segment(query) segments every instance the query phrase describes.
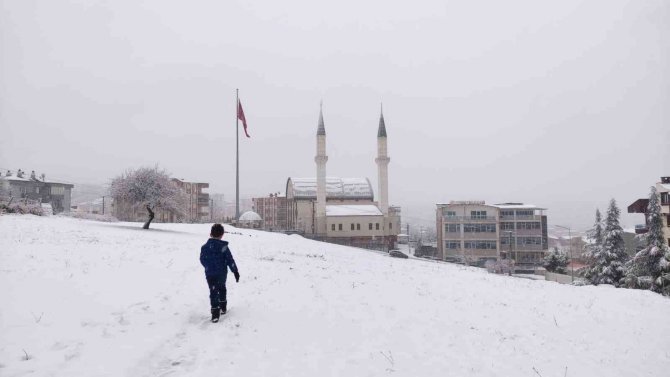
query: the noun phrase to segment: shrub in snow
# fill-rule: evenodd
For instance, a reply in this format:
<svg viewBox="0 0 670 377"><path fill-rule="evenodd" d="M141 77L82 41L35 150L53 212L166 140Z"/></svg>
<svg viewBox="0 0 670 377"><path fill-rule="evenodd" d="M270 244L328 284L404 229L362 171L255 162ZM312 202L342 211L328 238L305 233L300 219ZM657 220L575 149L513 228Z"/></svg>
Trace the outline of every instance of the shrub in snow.
<svg viewBox="0 0 670 377"><path fill-rule="evenodd" d="M150 224L154 217L154 211L158 209L170 211L178 217L182 216L186 213L187 207L187 198L186 193L172 182L168 173L164 170L160 170L157 166L152 168L144 167L133 170L129 170L125 173L113 179L110 186L110 191L112 196L117 203L125 203L138 208L146 208L149 217L143 226L144 229L149 229Z"/></svg>
<svg viewBox="0 0 670 377"><path fill-rule="evenodd" d="M552 251L546 256L543 263L543 267L550 272L555 272L563 274L566 272L566 268L569 263L569 259L567 253L561 251L555 246Z"/></svg>
<svg viewBox="0 0 670 377"><path fill-rule="evenodd" d="M625 279L626 285L631 288L650 289L656 292L662 292L668 295L670 284L666 276L670 271L670 251L663 234L663 226L661 210L658 194L655 187L651 187L649 202L647 209L648 216L647 221L648 227L648 231L644 238L646 246L639 250L634 257L627 265L627 275Z"/></svg>
<svg viewBox="0 0 670 377"><path fill-rule="evenodd" d="M39 216L43 216L44 212L40 203L33 201L22 200L18 201L9 200L8 202L4 203L0 203L0 213L26 214L30 214Z"/></svg>

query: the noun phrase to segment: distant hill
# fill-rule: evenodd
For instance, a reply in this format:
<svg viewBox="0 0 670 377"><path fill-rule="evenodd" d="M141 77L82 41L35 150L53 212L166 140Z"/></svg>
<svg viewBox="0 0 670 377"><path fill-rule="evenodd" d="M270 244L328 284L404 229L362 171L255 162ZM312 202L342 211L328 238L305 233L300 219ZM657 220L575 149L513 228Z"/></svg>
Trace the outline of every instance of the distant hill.
<svg viewBox="0 0 670 377"><path fill-rule="evenodd" d="M102 198L102 196L109 196L108 186L104 185L88 184L75 183L75 185L72 191L72 197L71 199L72 205L77 205L83 203L91 202L94 200Z"/></svg>

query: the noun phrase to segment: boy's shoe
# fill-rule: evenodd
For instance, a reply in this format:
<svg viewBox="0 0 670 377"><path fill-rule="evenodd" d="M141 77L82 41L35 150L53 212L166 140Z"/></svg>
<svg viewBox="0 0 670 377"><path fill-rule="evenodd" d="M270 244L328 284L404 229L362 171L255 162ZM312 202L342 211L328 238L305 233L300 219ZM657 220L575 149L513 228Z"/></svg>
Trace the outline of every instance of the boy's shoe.
<svg viewBox="0 0 670 377"><path fill-rule="evenodd" d="M220 302L221 310L221 314L226 314L227 310L227 301L222 301L224 302Z"/></svg>
<svg viewBox="0 0 670 377"><path fill-rule="evenodd" d="M220 308L212 308L211 311L212 316L211 321L211 322L215 323L219 321L220 315Z"/></svg>

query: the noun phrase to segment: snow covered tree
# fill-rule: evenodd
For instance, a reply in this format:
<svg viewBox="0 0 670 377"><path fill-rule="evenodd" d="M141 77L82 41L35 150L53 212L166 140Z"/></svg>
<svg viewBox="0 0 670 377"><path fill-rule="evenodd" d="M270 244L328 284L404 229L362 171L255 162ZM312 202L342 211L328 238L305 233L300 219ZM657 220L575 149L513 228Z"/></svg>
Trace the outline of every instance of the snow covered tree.
<svg viewBox="0 0 670 377"><path fill-rule="evenodd" d="M628 272L626 278L626 282L629 287L636 288L650 289L657 292L670 293L670 281L668 280L670 271L670 250L663 235L663 226L661 208L657 191L655 187L651 187L649 202L647 209L647 220L648 230L644 238L646 246L636 253L635 257L627 264Z"/></svg>
<svg viewBox="0 0 670 377"><path fill-rule="evenodd" d="M601 224L599 211L596 212L596 223L593 228L589 233L590 244L587 247L587 251L585 256L589 264L584 273L585 278L591 283L596 285L601 284L611 284L617 286L621 283L625 274L625 265L627 258L623 236L623 230L619 223L620 211L616 205L615 199L611 199L608 209L605 221L605 227L603 230Z"/></svg>
<svg viewBox="0 0 670 377"><path fill-rule="evenodd" d="M136 208L146 208L149 217L143 226L144 229L149 229L150 224L155 215L154 211L158 209L170 211L174 213L178 216L182 216L186 213L187 205L187 197L185 192L181 189L170 179L169 174L164 170L160 170L157 166L152 168L146 167L139 168L136 170L129 170L125 173L113 179L110 186L110 193L116 203L124 203Z"/></svg>
<svg viewBox="0 0 670 377"><path fill-rule="evenodd" d="M601 214L598 208L596 210L594 227L587 233L589 243L584 246L583 258L587 261L587 265L584 270L584 276L586 280L593 284L597 284L596 279L598 272L596 266L596 256L600 255L602 249L603 239L603 231Z"/></svg>
<svg viewBox="0 0 670 377"><path fill-rule="evenodd" d="M557 247L554 247L552 251L546 256L544 260L543 265L546 270L550 272L564 273L566 272L566 268L569 263L569 259L567 253L558 249Z"/></svg>
<svg viewBox="0 0 670 377"><path fill-rule="evenodd" d="M619 224L620 211L616 204L615 200L611 198L605 221L604 237L601 251L596 256L596 264L597 270L596 284L610 284L618 286L624 276L627 257L625 250L623 235L623 230Z"/></svg>

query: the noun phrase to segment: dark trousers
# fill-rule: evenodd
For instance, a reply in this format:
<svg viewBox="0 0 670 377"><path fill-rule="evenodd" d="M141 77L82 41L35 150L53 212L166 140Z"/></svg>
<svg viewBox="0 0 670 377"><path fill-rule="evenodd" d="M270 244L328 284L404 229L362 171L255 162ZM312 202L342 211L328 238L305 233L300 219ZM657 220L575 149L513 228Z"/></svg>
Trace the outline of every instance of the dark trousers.
<svg viewBox="0 0 670 377"><path fill-rule="evenodd" d="M227 302L226 297L227 292L226 287L226 279L227 275L223 275L213 276L207 276L206 279L209 287L210 293L210 303L212 308L219 308L221 303Z"/></svg>

